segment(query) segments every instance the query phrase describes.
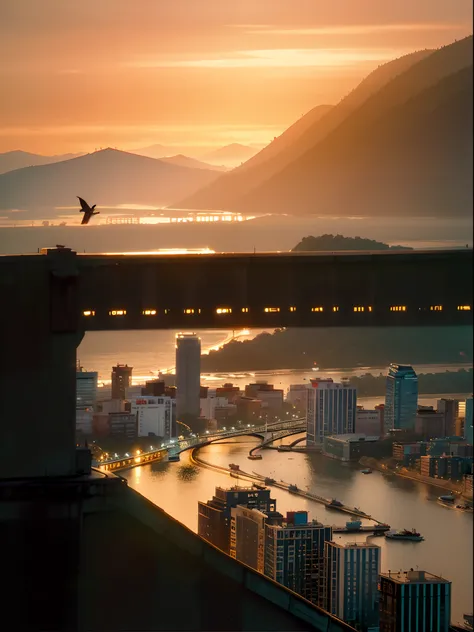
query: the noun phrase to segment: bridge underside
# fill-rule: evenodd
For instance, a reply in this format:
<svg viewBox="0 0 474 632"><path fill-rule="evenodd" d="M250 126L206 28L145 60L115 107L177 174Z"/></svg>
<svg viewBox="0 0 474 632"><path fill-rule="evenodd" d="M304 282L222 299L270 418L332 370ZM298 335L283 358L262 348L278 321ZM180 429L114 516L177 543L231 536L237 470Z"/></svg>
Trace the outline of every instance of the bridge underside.
<svg viewBox="0 0 474 632"><path fill-rule="evenodd" d="M79 256L80 276L78 286L78 305L82 326L87 330L282 327L450 325L472 323L472 288L472 251L457 250L390 254L347 253L248 255L215 254L174 257L156 256Z"/></svg>

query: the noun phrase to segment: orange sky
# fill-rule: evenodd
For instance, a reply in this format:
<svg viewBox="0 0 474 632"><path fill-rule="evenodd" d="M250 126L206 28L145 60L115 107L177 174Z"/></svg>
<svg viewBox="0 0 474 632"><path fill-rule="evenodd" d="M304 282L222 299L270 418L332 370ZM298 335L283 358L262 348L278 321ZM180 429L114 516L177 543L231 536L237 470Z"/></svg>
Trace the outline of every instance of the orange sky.
<svg viewBox="0 0 474 632"><path fill-rule="evenodd" d="M129 149L155 143L181 146L268 142L306 111L321 103L336 103L378 64L416 49L437 47L472 33L472 0L208 0L0 0L0 151L19 149L47 153L93 150L101 145Z"/></svg>

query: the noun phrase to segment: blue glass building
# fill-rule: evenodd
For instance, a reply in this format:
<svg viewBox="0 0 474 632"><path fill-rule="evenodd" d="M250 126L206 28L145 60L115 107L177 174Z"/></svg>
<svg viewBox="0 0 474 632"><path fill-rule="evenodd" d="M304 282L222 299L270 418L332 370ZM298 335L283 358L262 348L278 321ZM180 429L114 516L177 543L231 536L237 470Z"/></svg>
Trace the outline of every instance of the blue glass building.
<svg viewBox="0 0 474 632"><path fill-rule="evenodd" d="M394 364L392 363L389 368L386 384L385 413L385 426L386 430L398 429L399 430L414 430L418 401L418 379L413 367L406 365Z"/></svg>
<svg viewBox="0 0 474 632"><path fill-rule="evenodd" d="M368 543L349 543L325 542L325 596L324 609L360 630L365 631L378 627L379 621L379 598L378 583L380 571L381 555L381 547Z"/></svg>
<svg viewBox="0 0 474 632"><path fill-rule="evenodd" d="M403 631L420 632L446 632L450 629L451 609L451 582L422 570L412 570L398 573L390 572L381 574L380 581L380 632L399 632Z"/></svg>

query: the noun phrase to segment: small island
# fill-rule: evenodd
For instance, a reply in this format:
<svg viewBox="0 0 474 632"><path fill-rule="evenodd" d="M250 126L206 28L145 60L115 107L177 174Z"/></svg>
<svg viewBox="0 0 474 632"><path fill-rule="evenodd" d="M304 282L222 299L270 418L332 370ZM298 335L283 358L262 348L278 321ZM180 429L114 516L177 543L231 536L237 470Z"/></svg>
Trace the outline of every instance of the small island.
<svg viewBox="0 0 474 632"><path fill-rule="evenodd" d="M370 239L357 236L355 237L346 237L341 235L324 234L316 237L312 236L304 237L292 250L292 252L351 251L374 251L397 250L412 250L412 248L404 246L398 245L391 246L385 243Z"/></svg>

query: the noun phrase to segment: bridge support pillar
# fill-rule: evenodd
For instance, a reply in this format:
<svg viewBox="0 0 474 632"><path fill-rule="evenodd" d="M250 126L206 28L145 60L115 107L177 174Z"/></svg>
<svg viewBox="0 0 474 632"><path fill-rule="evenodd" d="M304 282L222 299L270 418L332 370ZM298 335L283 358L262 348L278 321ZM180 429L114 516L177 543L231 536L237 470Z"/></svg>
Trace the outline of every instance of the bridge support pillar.
<svg viewBox="0 0 474 632"><path fill-rule="evenodd" d="M44 256L30 257L4 268L0 283L1 306L0 311L0 329L2 333L0 348L0 444L2 451L0 462L0 479L74 475L76 471L75 459L76 349L82 337L78 330L77 294L78 278L75 253L66 249L51 249Z"/></svg>

